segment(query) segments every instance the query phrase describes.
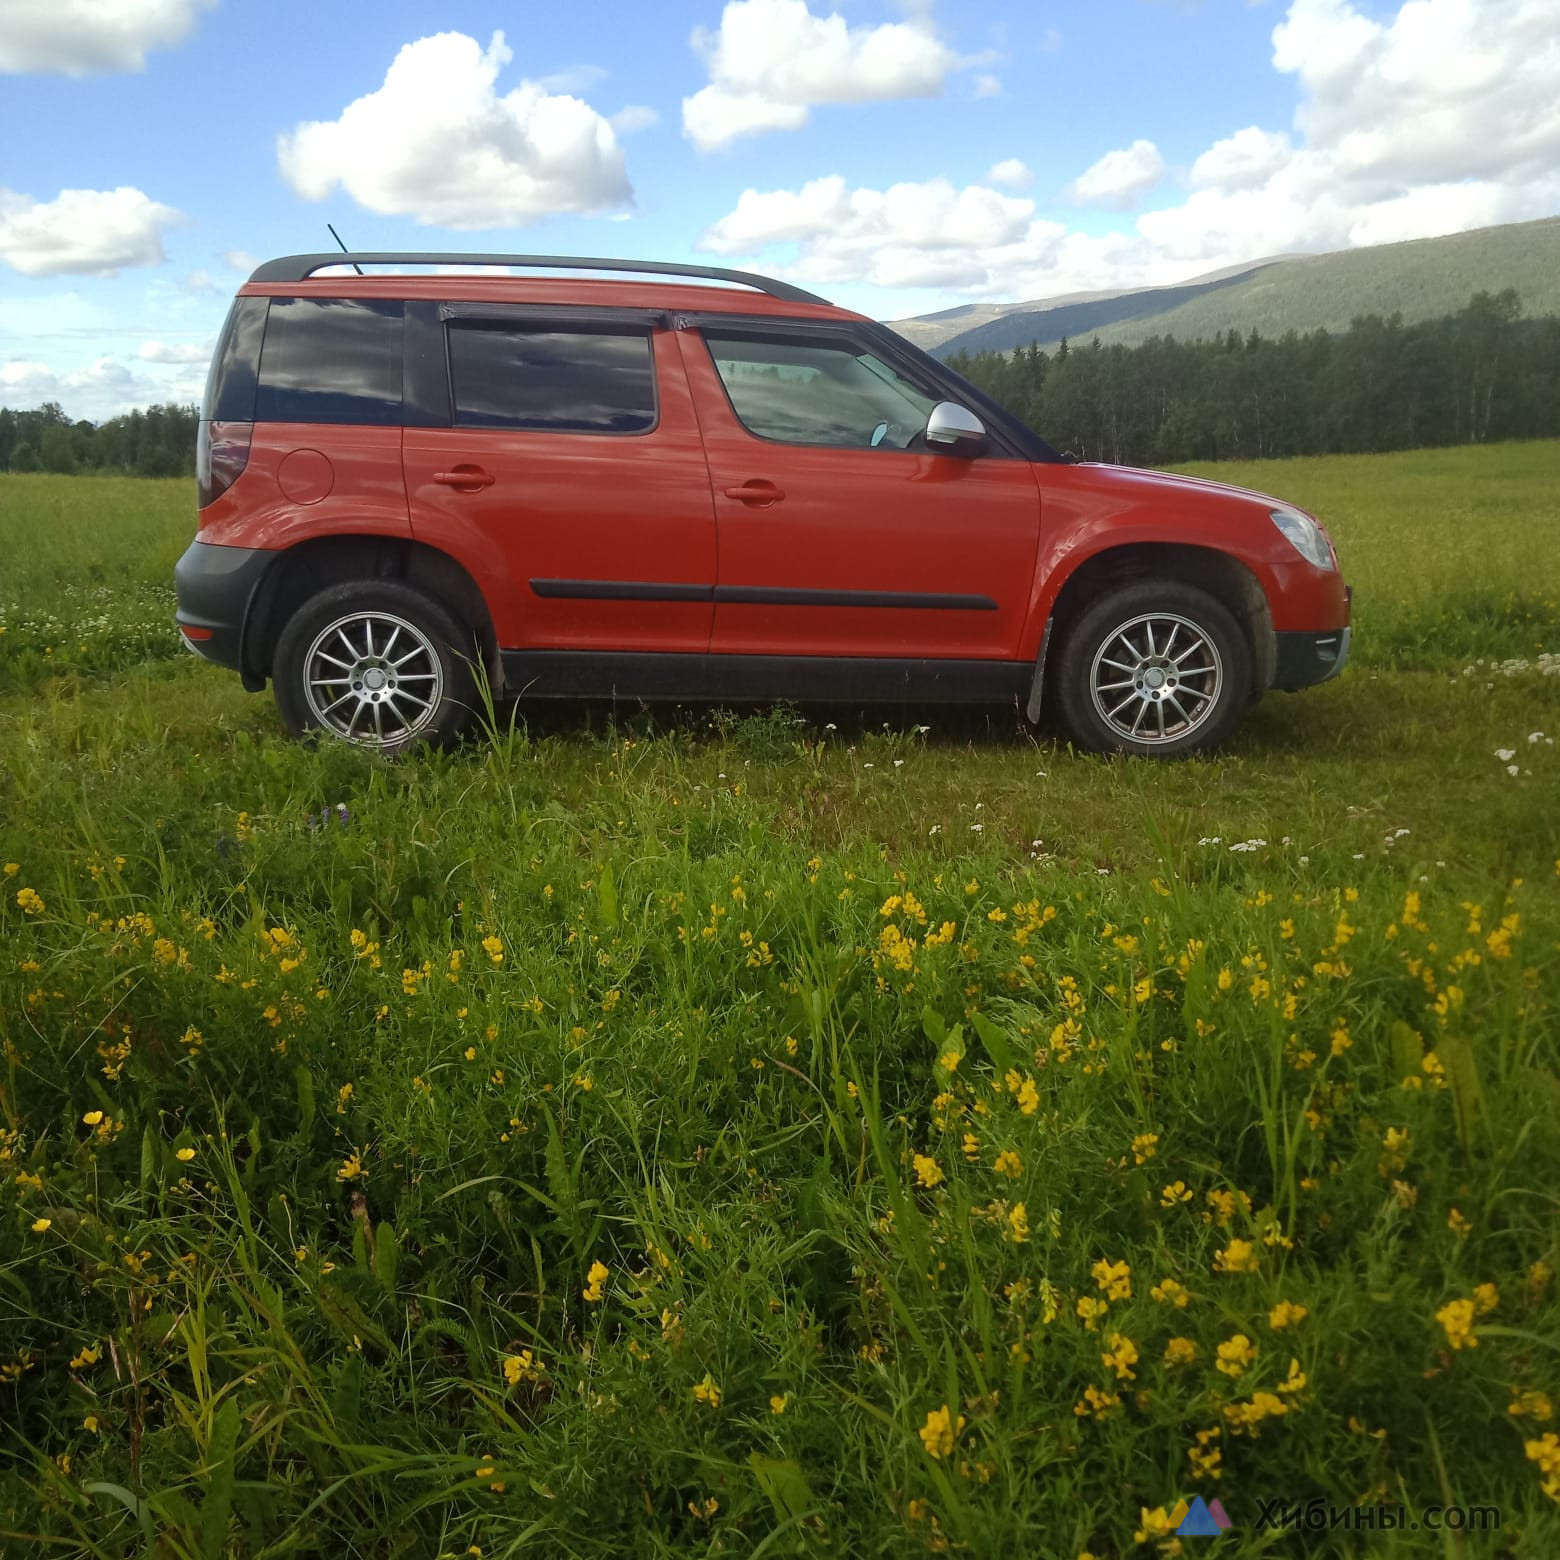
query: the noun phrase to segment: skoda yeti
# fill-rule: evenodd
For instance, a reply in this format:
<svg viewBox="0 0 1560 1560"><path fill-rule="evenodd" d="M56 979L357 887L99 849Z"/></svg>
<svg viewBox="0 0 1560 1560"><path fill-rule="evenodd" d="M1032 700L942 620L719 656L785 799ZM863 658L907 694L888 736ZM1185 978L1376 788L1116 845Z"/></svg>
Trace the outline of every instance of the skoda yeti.
<svg viewBox="0 0 1560 1560"><path fill-rule="evenodd" d="M1010 702L1034 719L1052 706L1073 740L1090 749L1170 756L1214 747L1264 689L1299 689L1337 674L1349 650L1350 602L1327 531L1303 510L1220 483L1071 460L969 383L886 328L787 284L743 272L632 261L493 255L304 255L263 263L236 297L211 366L198 437L199 533L177 566L178 622L189 647L259 690L270 680L285 724L390 751L455 737L489 691L522 698ZM450 274L458 266L506 267L502 273Z"/></svg>

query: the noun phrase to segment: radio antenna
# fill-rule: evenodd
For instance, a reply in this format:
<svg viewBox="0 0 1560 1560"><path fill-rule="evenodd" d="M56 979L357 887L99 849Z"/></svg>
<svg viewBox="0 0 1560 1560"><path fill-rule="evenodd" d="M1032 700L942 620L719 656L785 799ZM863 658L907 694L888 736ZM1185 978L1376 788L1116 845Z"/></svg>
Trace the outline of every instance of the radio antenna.
<svg viewBox="0 0 1560 1560"><path fill-rule="evenodd" d="M344 254L350 252L331 223L326 223L328 230ZM353 268L360 276L364 275L363 268L353 261Z"/></svg>

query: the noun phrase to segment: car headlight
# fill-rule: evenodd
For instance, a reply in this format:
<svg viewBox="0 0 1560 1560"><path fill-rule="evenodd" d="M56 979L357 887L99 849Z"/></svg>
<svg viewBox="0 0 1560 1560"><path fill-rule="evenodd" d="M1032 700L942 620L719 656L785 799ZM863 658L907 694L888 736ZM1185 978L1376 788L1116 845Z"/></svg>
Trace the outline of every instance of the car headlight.
<svg viewBox="0 0 1560 1560"><path fill-rule="evenodd" d="M1277 509L1270 512L1270 518L1277 528L1301 556L1318 568L1329 570L1337 569L1337 561L1327 536L1320 526L1309 517L1293 510Z"/></svg>

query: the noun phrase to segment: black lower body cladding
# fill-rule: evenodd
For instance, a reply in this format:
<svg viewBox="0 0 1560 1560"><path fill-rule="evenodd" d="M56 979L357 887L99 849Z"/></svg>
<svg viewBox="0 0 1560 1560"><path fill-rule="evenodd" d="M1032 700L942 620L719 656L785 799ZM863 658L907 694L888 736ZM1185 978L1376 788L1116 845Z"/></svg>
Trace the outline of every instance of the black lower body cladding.
<svg viewBox="0 0 1560 1560"><path fill-rule="evenodd" d="M230 669L245 672L243 661L243 633L251 602L270 564L279 556L275 551L215 545L197 540L191 543L175 567L178 625L208 632L210 636L185 642L204 659Z"/></svg>

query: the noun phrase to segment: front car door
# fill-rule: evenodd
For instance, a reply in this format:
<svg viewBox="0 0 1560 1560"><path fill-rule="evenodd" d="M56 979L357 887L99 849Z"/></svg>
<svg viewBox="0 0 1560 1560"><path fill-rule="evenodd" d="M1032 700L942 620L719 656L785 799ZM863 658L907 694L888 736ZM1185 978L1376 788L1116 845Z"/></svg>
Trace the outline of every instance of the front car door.
<svg viewBox="0 0 1560 1560"><path fill-rule="evenodd" d="M1039 488L1031 462L992 443L975 459L932 452L923 438L928 415L943 395L909 365L895 365L847 327L706 319L677 333L701 420L717 515L720 563L711 651L731 655L1013 660L1016 655L1032 593L1040 520Z"/></svg>
<svg viewBox="0 0 1560 1560"><path fill-rule="evenodd" d="M459 559L483 588L503 650L669 652L701 655L708 649L716 568L716 535L707 464L674 333L651 311L562 309L519 304L409 305L409 350L449 366L447 400L424 413L435 426L406 426L402 462L415 536ZM438 401L438 374L422 376Z"/></svg>

